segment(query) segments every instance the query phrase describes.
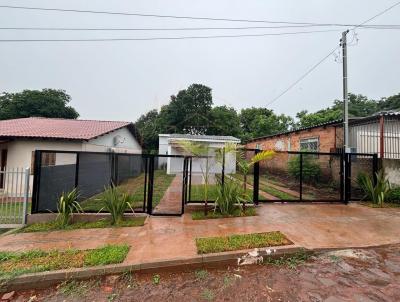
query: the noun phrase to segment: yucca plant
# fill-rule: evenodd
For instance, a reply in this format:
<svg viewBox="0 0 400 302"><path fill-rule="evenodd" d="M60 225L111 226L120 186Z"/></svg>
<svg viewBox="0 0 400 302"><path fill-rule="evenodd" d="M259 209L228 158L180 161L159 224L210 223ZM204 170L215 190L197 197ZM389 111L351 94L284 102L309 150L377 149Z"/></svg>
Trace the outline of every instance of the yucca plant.
<svg viewBox="0 0 400 302"><path fill-rule="evenodd" d="M105 189L105 190L101 196L100 200L103 206L102 210L104 209L110 213L111 217L111 224L114 225L119 223L123 218L124 213L129 209L134 212L131 206L130 207L131 198L128 194L120 192L117 187L112 185Z"/></svg>
<svg viewBox="0 0 400 302"><path fill-rule="evenodd" d="M238 207L241 209L240 205L243 200L244 195L241 187L235 182L231 180L226 180L223 185L219 180L217 186L217 196L215 202L215 207L214 211L219 210L222 215L230 215L234 214L236 208Z"/></svg>
<svg viewBox="0 0 400 302"><path fill-rule="evenodd" d="M389 193L391 189L390 183L385 175L384 170L382 169L376 173L376 182L375 186L372 178L364 173L360 173L357 178L358 185L364 190L365 195L363 199L367 199L373 203L377 204L382 208L385 200Z"/></svg>
<svg viewBox="0 0 400 302"><path fill-rule="evenodd" d="M78 191L76 188L68 192L63 192L60 197L57 204L58 215L57 216L57 221L64 227L68 225L73 215L73 213L78 213L83 212L82 208L77 200L79 196Z"/></svg>

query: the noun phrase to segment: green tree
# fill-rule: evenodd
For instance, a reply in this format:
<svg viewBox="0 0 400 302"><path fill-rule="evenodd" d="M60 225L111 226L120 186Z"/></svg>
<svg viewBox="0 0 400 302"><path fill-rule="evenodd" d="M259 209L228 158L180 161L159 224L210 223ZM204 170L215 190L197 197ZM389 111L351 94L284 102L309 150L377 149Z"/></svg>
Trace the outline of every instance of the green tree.
<svg viewBox="0 0 400 302"><path fill-rule="evenodd" d="M144 150L147 152L151 153L158 149L158 134L163 133L162 125L160 119L159 113L154 109L140 116L140 117L135 124L138 130L141 135L143 140Z"/></svg>
<svg viewBox="0 0 400 302"><path fill-rule="evenodd" d="M233 107L229 107L225 106L219 106L212 108L211 113L211 119L210 117L211 122L207 130L207 134L214 135L229 135L237 137L240 137L242 131L240 125L240 121L238 115L236 111Z"/></svg>
<svg viewBox="0 0 400 302"><path fill-rule="evenodd" d="M242 109L240 115L240 121L243 133L242 138L243 141L253 138L257 137L270 135L289 130L292 126L294 122L292 118L288 116L284 115L276 115L273 111L266 108L260 108L252 107L250 108Z"/></svg>
<svg viewBox="0 0 400 302"><path fill-rule="evenodd" d="M382 98L378 103L378 106L379 110L389 110L400 111L400 93L386 98Z"/></svg>
<svg viewBox="0 0 400 302"><path fill-rule="evenodd" d="M168 106L161 112L163 121L166 125L166 128L173 132L179 133L202 134L206 133L210 124L212 104L213 104L212 99L211 88L200 84L192 84L186 89L179 91L176 96L171 96L171 100Z"/></svg>
<svg viewBox="0 0 400 302"><path fill-rule="evenodd" d="M74 108L69 105L71 98L64 90L46 89L40 90L23 90L22 92L14 93L7 93L5 92L0 95L0 120L17 118L32 117L65 118L70 119L75 119L79 117L78 113Z"/></svg>

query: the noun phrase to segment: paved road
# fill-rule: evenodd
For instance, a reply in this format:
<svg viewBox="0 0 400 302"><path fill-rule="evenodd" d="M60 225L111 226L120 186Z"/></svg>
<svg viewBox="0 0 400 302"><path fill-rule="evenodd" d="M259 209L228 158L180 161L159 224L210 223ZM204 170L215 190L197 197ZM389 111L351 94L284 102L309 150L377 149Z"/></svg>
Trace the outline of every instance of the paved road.
<svg viewBox="0 0 400 302"><path fill-rule="evenodd" d="M69 287L65 285L40 291L33 291L15 294L15 301L26 301L35 296L37 301L191 301L320 301L332 302L347 301L366 302L375 301L400 301L400 244L386 247L357 250L344 250L332 253L326 253L315 256L294 268L288 267L288 263L279 265L261 265L243 266L239 268L222 268L199 271L189 271L180 273L162 272L155 272L151 274L118 277L113 275L100 281L94 281L76 284Z"/></svg>

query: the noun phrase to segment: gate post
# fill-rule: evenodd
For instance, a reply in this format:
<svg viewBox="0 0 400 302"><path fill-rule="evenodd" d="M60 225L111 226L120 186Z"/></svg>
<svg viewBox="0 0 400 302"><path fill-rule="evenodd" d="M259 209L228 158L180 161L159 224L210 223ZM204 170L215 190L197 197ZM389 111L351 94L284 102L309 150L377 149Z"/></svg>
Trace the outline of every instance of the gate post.
<svg viewBox="0 0 400 302"><path fill-rule="evenodd" d="M147 206L147 214L151 215L152 213L152 209L153 193L154 173L154 155L150 155L149 160L148 179L148 187Z"/></svg>
<svg viewBox="0 0 400 302"><path fill-rule="evenodd" d="M351 153L345 153L345 195L345 204L348 204L351 197Z"/></svg>
<svg viewBox="0 0 400 302"><path fill-rule="evenodd" d="M256 162L253 167L253 201L255 205L258 205L259 203L259 167L259 162ZM259 153L261 151L258 149L255 150L255 155ZM245 193L246 195L246 192Z"/></svg>
<svg viewBox="0 0 400 302"><path fill-rule="evenodd" d="M29 195L29 184L30 172L30 168L25 168L24 179L24 193L23 206L23 210L22 223L25 225L27 221L27 207Z"/></svg>
<svg viewBox="0 0 400 302"><path fill-rule="evenodd" d="M376 185L377 181L377 175L376 175L378 168L378 158L377 154L373 154L373 168L372 166L373 170L373 182L374 186ZM383 162L383 159L382 160Z"/></svg>
<svg viewBox="0 0 400 302"><path fill-rule="evenodd" d="M33 179L32 198L32 202L31 213L38 213L39 204L40 184L41 170L41 166L42 152L39 150L35 150L34 159L34 169L33 173L34 175Z"/></svg>
<svg viewBox="0 0 400 302"><path fill-rule="evenodd" d="M299 157L300 163L300 172L299 187L300 185L299 190L299 196L301 202L303 198L302 199L303 192L302 194L303 188L302 189L303 185L303 153L300 153L300 159Z"/></svg>

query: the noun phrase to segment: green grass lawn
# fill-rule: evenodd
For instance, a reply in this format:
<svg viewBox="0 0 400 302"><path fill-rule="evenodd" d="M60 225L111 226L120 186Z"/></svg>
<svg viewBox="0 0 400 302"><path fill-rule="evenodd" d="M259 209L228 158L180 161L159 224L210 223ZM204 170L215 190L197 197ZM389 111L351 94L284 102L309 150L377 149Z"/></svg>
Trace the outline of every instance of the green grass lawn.
<svg viewBox="0 0 400 302"><path fill-rule="evenodd" d="M192 219L195 220L213 219L224 218L240 217L255 216L257 215L256 210L254 207L246 207L245 213L239 208L236 209L232 215L223 215L219 212L218 211L210 210L207 215L205 217L204 210L198 211L192 213Z"/></svg>
<svg viewBox="0 0 400 302"><path fill-rule="evenodd" d="M121 192L126 193L130 195L132 199L131 207L135 209L143 207L144 189L145 174L143 173L135 178L133 178L126 180L118 186ZM156 170L154 173L154 180L153 203L153 208L159 203L165 192L171 183L175 175L167 175L164 170ZM99 199L101 198L103 193L101 193L81 202L81 205L84 211L100 211L103 207Z"/></svg>
<svg viewBox="0 0 400 302"><path fill-rule="evenodd" d="M384 202L382 207L378 204L369 202L360 202L360 204L373 208L399 208L400 207L400 203L394 203Z"/></svg>
<svg viewBox="0 0 400 302"><path fill-rule="evenodd" d="M78 250L72 249L64 251L54 250L48 251L36 250L32 250L24 252L0 252L0 283L6 282L11 279L17 276L28 273L50 271L64 269L103 265L121 263L123 262L129 250L129 245L107 245L103 247L89 250Z"/></svg>
<svg viewBox="0 0 400 302"><path fill-rule="evenodd" d="M219 237L196 238L197 253L200 254L214 253L228 251L256 248L278 246L292 244L286 237L285 235L278 231L275 232L257 233L238 235L225 236Z"/></svg>
<svg viewBox="0 0 400 302"><path fill-rule="evenodd" d="M23 207L23 203L21 202L3 202L5 203L0 202L0 224L17 224L22 222ZM27 207L27 213L30 213L31 209L31 202L28 202Z"/></svg>
<svg viewBox="0 0 400 302"><path fill-rule="evenodd" d="M111 221L107 219L103 219L93 222L80 222L71 224L64 227L59 223L55 221L44 223L37 223L29 225L17 231L22 233L35 232L44 232L60 230L88 229L93 228L98 228L121 227L132 227L143 226L145 221L146 217L135 217L133 218L125 219L119 222L115 225L111 225Z"/></svg>
<svg viewBox="0 0 400 302"><path fill-rule="evenodd" d="M191 189L191 193L190 200L195 201L203 201L204 199L204 185L192 185ZM217 185L209 185L208 188L208 201L215 201L218 195L217 190ZM252 199L253 194L251 189L247 189L247 196L249 196L249 199ZM239 182L238 185L240 185Z"/></svg>

